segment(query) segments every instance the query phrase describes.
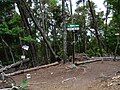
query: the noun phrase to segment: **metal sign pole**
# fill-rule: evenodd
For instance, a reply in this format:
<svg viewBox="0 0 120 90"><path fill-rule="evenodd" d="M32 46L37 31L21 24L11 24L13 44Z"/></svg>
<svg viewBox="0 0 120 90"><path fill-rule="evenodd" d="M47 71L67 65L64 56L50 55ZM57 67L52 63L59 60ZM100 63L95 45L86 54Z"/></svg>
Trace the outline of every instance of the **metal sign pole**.
<svg viewBox="0 0 120 90"><path fill-rule="evenodd" d="M75 59L75 31L73 29L73 58L72 62L74 65Z"/></svg>

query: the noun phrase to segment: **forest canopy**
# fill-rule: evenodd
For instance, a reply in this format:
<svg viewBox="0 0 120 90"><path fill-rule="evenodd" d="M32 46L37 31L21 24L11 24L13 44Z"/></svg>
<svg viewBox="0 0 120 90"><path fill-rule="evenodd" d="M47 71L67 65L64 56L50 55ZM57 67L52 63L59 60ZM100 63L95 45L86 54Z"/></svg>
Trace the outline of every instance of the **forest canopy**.
<svg viewBox="0 0 120 90"><path fill-rule="evenodd" d="M120 1L118 0L105 0L103 4L106 8L106 11L98 11L96 10L97 6L93 1L89 0L76 0L76 8L74 14L73 11L72 4L71 0L0 0L0 60L4 65L8 65L9 64L14 63L20 60L22 55L25 55L26 58L30 58L30 62L31 66L35 66L49 63L57 61L60 59L64 60L65 63L69 57L70 56L74 53L84 53L88 55L89 57L96 56L109 56L120 55L119 47L120 27ZM69 24L75 24L79 25L79 30L68 31L67 29ZM29 47L28 51L24 49L21 47L25 45ZM15 9L17 8L18 10Z"/></svg>

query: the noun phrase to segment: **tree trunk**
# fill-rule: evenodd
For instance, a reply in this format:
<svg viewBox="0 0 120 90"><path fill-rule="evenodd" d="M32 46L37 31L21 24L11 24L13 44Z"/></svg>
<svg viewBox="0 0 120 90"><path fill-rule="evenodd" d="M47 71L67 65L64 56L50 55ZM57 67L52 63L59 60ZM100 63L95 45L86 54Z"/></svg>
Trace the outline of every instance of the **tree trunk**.
<svg viewBox="0 0 120 90"><path fill-rule="evenodd" d="M62 0L62 11L63 23L63 45L64 57L64 64L66 62L67 56L67 33L66 28L65 15L65 2L66 1Z"/></svg>
<svg viewBox="0 0 120 90"><path fill-rule="evenodd" d="M86 26L85 13L85 1L83 0L83 5L84 9L83 13L84 19L84 24L83 28L84 32L84 40L85 38L84 43L84 53L86 53L87 47L87 35Z"/></svg>
<svg viewBox="0 0 120 90"><path fill-rule="evenodd" d="M108 24L107 26L108 20L108 14L109 16L108 9L108 2L107 4L106 13L105 22L106 26L105 29L106 27L104 35L105 36L105 40L106 40L106 34L106 33L108 29ZM105 43L106 47L104 48L106 48L106 52L109 53L108 49L109 50L108 48L107 41L105 41Z"/></svg>
<svg viewBox="0 0 120 90"><path fill-rule="evenodd" d="M95 13L93 11L90 0L88 0L89 5L91 14L92 16L94 26L95 32L95 33L97 40L100 51L100 55L103 56L101 44L99 35L98 30L98 25L95 17Z"/></svg>
<svg viewBox="0 0 120 90"><path fill-rule="evenodd" d="M6 47L5 48L4 43L2 43L3 48L4 50L5 56L7 61L9 61L8 52L7 54Z"/></svg>
<svg viewBox="0 0 120 90"><path fill-rule="evenodd" d="M43 9L41 9L42 17L42 24L44 33L47 37L47 31L46 30L48 29L46 29L45 16L45 5L43 4L42 3L43 7L42 5ZM48 48L45 42L44 43L45 53L44 58L45 56L45 64L48 64L48 49L47 51Z"/></svg>
<svg viewBox="0 0 120 90"><path fill-rule="evenodd" d="M119 45L119 36L117 36L117 44L115 48L114 55L114 60L116 60L117 52Z"/></svg>
<svg viewBox="0 0 120 90"><path fill-rule="evenodd" d="M71 15L72 17L72 2L73 1L69 0L70 4L70 9Z"/></svg>

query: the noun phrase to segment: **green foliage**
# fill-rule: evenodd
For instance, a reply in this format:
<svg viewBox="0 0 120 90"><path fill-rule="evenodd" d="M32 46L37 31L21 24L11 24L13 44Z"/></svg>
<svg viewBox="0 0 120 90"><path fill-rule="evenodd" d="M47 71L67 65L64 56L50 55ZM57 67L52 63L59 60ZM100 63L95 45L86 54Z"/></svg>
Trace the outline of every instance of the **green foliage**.
<svg viewBox="0 0 120 90"><path fill-rule="evenodd" d="M7 23L6 22L2 22L4 23L0 24L0 34L10 34L11 32L8 27Z"/></svg>
<svg viewBox="0 0 120 90"><path fill-rule="evenodd" d="M89 57L96 56L100 57L100 49L97 47L92 48L94 49L90 49L85 52L87 53ZM106 54L106 52L103 48L102 50L103 54Z"/></svg>
<svg viewBox="0 0 120 90"><path fill-rule="evenodd" d="M86 52L89 56L90 57L97 55L96 54L96 52L95 52L91 49L87 50Z"/></svg>
<svg viewBox="0 0 120 90"><path fill-rule="evenodd" d="M50 7L54 7L57 6L58 1L56 0L50 0Z"/></svg>
<svg viewBox="0 0 120 90"><path fill-rule="evenodd" d="M3 18L3 21L0 25L0 34L2 35L6 35L4 34L15 36L22 32L23 30L20 26L21 22L20 24L21 20L20 16L16 13L14 13L13 16L13 18L12 18L7 22L5 17L5 21Z"/></svg>
<svg viewBox="0 0 120 90"><path fill-rule="evenodd" d="M28 80L23 80L21 84L20 83L20 87L19 90L28 90Z"/></svg>
<svg viewBox="0 0 120 90"><path fill-rule="evenodd" d="M29 35L27 36L26 36L20 39L26 42L35 42L35 40Z"/></svg>
<svg viewBox="0 0 120 90"><path fill-rule="evenodd" d="M62 20L61 11L62 13L60 6L58 6L54 7L51 11L53 12L53 17L56 21L57 24L55 25L60 26L61 22L62 24Z"/></svg>
<svg viewBox="0 0 120 90"><path fill-rule="evenodd" d="M11 32L12 30L11 35L15 36L16 35L20 35L18 34L25 30L21 29L23 28L17 26L17 27L12 28Z"/></svg>
<svg viewBox="0 0 120 90"><path fill-rule="evenodd" d="M23 29L19 27L18 26L13 28L10 30L6 22L2 22L4 23L0 24L0 35L6 35L4 34L13 35L14 36L19 34L19 33L23 31Z"/></svg>
<svg viewBox="0 0 120 90"><path fill-rule="evenodd" d="M21 23L21 19L20 15L18 15L15 11L15 14L14 14L12 19L8 22L10 25L20 25Z"/></svg>
<svg viewBox="0 0 120 90"><path fill-rule="evenodd" d="M64 55L64 51L62 50L57 53L60 57L62 57L63 59Z"/></svg>

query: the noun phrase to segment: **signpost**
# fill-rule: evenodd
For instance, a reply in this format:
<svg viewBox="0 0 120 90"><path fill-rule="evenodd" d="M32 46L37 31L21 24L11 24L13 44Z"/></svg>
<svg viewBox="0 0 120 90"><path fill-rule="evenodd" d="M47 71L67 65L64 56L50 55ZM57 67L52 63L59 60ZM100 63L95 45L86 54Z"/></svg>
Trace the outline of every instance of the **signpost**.
<svg viewBox="0 0 120 90"><path fill-rule="evenodd" d="M79 25L77 24L68 24L67 26L67 30L70 31L80 30L79 29Z"/></svg>
<svg viewBox="0 0 120 90"><path fill-rule="evenodd" d="M79 25L77 24L68 24L67 27L68 32L69 31L73 31L73 57L72 62L74 65L75 57L75 31L78 30L79 30Z"/></svg>

